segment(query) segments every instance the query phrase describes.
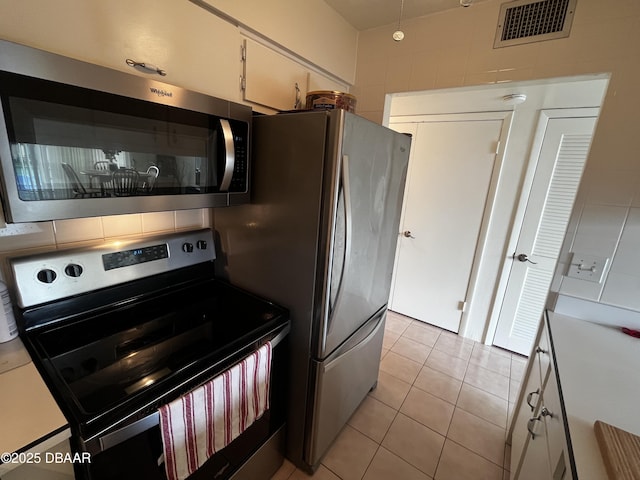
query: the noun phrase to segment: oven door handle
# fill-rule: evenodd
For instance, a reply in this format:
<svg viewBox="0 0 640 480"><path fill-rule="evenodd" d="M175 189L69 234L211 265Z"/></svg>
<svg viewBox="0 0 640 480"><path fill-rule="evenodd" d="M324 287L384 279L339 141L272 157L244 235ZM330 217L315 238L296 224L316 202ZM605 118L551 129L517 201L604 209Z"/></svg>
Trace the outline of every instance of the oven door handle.
<svg viewBox="0 0 640 480"><path fill-rule="evenodd" d="M160 421L160 414L156 411L126 426L104 435L99 438L100 452L124 442L137 435L158 425ZM290 325L288 324L270 341L273 349L288 335L290 329Z"/></svg>
<svg viewBox="0 0 640 480"><path fill-rule="evenodd" d="M285 337L289 334L290 330L290 325L288 322L285 327L272 339L270 341L272 349L276 347L281 341L285 339Z"/></svg>
<svg viewBox="0 0 640 480"><path fill-rule="evenodd" d="M100 451L103 451L124 442L133 437L141 433L154 427L159 424L160 418L159 412L157 411L131 424L105 435L99 439L100 447Z"/></svg>

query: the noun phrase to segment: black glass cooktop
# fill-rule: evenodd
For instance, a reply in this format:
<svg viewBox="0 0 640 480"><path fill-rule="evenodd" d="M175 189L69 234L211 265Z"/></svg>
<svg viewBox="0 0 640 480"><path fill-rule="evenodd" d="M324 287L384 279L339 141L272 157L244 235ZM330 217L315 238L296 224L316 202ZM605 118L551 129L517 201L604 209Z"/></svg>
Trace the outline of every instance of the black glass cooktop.
<svg viewBox="0 0 640 480"><path fill-rule="evenodd" d="M268 302L220 281L210 279L186 287L174 289L157 296L120 302L95 314L82 314L60 326L53 324L29 334L30 342L40 358L55 392L79 422L90 421L108 411L123 408L126 403L144 403L161 396L176 385L217 363L223 363L244 349L251 348L264 336L282 326L288 319L284 310Z"/></svg>

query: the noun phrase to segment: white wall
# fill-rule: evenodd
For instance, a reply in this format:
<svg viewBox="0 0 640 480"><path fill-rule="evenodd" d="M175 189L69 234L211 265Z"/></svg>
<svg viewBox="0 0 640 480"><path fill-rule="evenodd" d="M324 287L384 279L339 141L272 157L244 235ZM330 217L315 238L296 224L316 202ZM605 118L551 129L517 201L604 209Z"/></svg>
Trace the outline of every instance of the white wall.
<svg viewBox="0 0 640 480"><path fill-rule="evenodd" d="M629 0L606 2L599 0L579 0L569 38L495 49L493 43L501 0L491 0L470 6L404 22L405 40L397 44L390 38L396 24L360 33L356 85L351 91L358 96L359 113L376 121L382 121L386 93L488 84L608 72L611 78L561 259L566 262L569 248L614 259L611 271L603 285L571 285L567 282L555 282L561 293L640 310L640 254L634 251L640 237L640 151L637 138L640 101L637 80L640 73L640 2Z"/></svg>

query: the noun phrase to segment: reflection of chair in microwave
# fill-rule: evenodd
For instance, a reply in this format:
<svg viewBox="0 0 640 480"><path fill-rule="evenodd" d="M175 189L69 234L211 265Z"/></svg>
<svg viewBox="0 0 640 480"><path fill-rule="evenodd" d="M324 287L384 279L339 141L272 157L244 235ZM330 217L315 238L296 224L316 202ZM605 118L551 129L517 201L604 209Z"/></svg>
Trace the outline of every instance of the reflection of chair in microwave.
<svg viewBox="0 0 640 480"><path fill-rule="evenodd" d="M132 169L121 168L113 172L112 180L113 184L113 191L116 196L131 196L136 194L139 186L139 175L137 171Z"/></svg>
<svg viewBox="0 0 640 480"><path fill-rule="evenodd" d="M147 192L151 192L155 184L156 180L159 175L159 169L156 165L152 165L147 168L146 174L148 174L143 184L143 189Z"/></svg>
<svg viewBox="0 0 640 480"><path fill-rule="evenodd" d="M90 197L98 197L101 193L101 188L86 187L83 185L74 169L68 164L63 162L62 165L63 170L67 178L68 183L73 194L74 198L81 197L79 198Z"/></svg>
<svg viewBox="0 0 640 480"><path fill-rule="evenodd" d="M98 171L111 172L117 168L117 163L108 161L96 161L94 164L94 170ZM97 180L100 184L100 188L105 192L109 192L113 190L113 185L112 180L110 176L97 176ZM90 186L95 186L91 183L95 177L91 176L90 175Z"/></svg>
<svg viewBox="0 0 640 480"><path fill-rule="evenodd" d="M159 170L159 174L156 179L154 189L160 189L167 188L171 190L181 187L181 180L178 168L178 163L176 157L171 155L156 155L155 164Z"/></svg>

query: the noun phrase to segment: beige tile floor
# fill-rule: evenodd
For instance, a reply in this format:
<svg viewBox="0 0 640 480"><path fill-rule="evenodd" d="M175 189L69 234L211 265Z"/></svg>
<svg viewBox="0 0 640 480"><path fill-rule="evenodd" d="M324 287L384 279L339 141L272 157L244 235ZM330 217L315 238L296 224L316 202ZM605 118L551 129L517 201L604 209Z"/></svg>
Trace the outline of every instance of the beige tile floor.
<svg viewBox="0 0 640 480"><path fill-rule="evenodd" d="M311 478L318 480L501 480L509 478L509 449L504 442L508 420L526 363L526 358L503 350L474 342L438 328L389 311L387 318L378 385L365 399L338 437L313 476L307 475L287 460L271 480L300 480Z"/></svg>

